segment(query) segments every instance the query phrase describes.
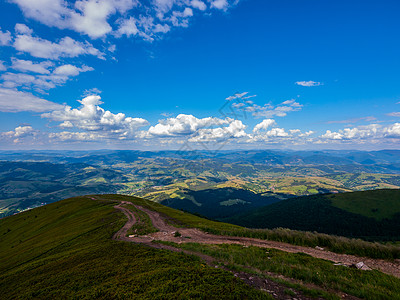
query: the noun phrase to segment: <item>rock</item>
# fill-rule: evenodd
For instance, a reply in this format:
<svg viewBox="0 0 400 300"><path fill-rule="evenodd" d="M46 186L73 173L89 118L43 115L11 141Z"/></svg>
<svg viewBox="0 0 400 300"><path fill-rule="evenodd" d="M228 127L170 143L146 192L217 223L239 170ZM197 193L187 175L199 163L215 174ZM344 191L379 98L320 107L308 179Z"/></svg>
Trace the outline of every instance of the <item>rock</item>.
<svg viewBox="0 0 400 300"><path fill-rule="evenodd" d="M358 262L360 263L355 264L355 266L357 269L364 270L371 270L371 268L370 268L362 262Z"/></svg>
<svg viewBox="0 0 400 300"><path fill-rule="evenodd" d="M324 248L317 246L316 245L315 249L323 251L324 249Z"/></svg>

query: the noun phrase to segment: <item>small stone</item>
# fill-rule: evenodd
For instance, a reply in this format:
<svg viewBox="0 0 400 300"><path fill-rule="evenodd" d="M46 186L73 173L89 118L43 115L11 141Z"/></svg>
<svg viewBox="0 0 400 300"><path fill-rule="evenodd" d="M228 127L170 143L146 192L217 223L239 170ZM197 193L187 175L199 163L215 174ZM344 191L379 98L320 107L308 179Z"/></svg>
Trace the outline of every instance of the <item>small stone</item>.
<svg viewBox="0 0 400 300"><path fill-rule="evenodd" d="M364 270L371 270L371 268L370 268L362 262L358 262L360 263L355 264L355 266L357 269Z"/></svg>

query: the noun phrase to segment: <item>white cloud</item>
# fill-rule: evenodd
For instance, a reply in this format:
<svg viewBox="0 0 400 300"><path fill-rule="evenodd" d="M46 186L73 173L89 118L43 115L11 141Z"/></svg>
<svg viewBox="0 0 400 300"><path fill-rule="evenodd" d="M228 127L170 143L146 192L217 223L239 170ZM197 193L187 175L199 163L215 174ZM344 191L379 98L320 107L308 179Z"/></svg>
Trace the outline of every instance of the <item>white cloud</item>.
<svg viewBox="0 0 400 300"><path fill-rule="evenodd" d="M12 39L11 35L12 34L8 31L5 32L1 31L1 27L0 30L0 46L7 46L11 44L12 43L10 43Z"/></svg>
<svg viewBox="0 0 400 300"><path fill-rule="evenodd" d="M258 124L254 127L253 132L257 132L263 129L265 130L269 127L270 127L277 124L276 123L275 120L271 119L265 119L260 123Z"/></svg>
<svg viewBox="0 0 400 300"><path fill-rule="evenodd" d="M186 7L184 10L185 11L174 11L173 10L172 15L169 19L174 27L188 27L188 18L192 16L193 16L193 12L191 8Z"/></svg>
<svg viewBox="0 0 400 300"><path fill-rule="evenodd" d="M154 27L153 31L156 33L166 33L170 31L170 26L167 24L162 25L160 24L156 24Z"/></svg>
<svg viewBox="0 0 400 300"><path fill-rule="evenodd" d="M384 128L383 132L385 137L392 138L400 138L400 123L396 123L394 124L389 126L385 128Z"/></svg>
<svg viewBox="0 0 400 300"><path fill-rule="evenodd" d="M70 29L82 34L84 34L94 39L103 38L111 34L117 37L125 35L129 37L134 36L139 36L146 40L151 41L168 31L172 26L183 27L188 26L188 19L193 16L192 8L205 12L208 8L205 1L197 0L151 0L147 1L129 0L78 0L73 3L63 0L10 0L19 6L25 16L40 22L48 26L55 27L62 29ZM236 5L238 1L218 0L207 0L210 8L227 11L228 7ZM134 17L136 21L136 24L132 21ZM147 26L149 22L151 22L151 26ZM148 22L142 22L146 19Z"/></svg>
<svg viewBox="0 0 400 300"><path fill-rule="evenodd" d="M107 21L110 15L114 14L116 10L113 5L112 1L102 1L91 0L87 1L77 1L74 6L78 9L79 13L75 12L71 12L71 24L68 26L71 27L77 31L88 35L92 38L98 38L104 36L112 31L112 27L110 25Z"/></svg>
<svg viewBox="0 0 400 300"><path fill-rule="evenodd" d="M25 126L20 126L16 127L13 131L11 131L0 133L0 139L4 139L5 138L6 140L10 139L15 143L19 143L23 140L20 139L24 139L28 137L35 137L38 133L37 131L32 128L32 126L28 125L23 125Z"/></svg>
<svg viewBox="0 0 400 300"><path fill-rule="evenodd" d="M297 132L301 134L299 134L299 137L307 137L314 134L315 132L311 130L308 131L304 133L301 133L299 132L301 131Z"/></svg>
<svg viewBox="0 0 400 300"><path fill-rule="evenodd" d="M326 133L321 136L321 138L326 139L337 140L341 140L343 138L343 134L342 134L338 132L332 132L331 130L327 130Z"/></svg>
<svg viewBox="0 0 400 300"><path fill-rule="evenodd" d="M11 68L18 71L25 72L30 72L42 74L48 74L51 72L47 69L53 65L53 63L52 62L46 61L39 63L34 63L33 61L16 59L17 58L12 58L12 63Z"/></svg>
<svg viewBox="0 0 400 300"><path fill-rule="evenodd" d="M265 106L260 106L251 102L246 103L241 109L251 113L255 117L263 117L270 118L275 116L280 117L284 117L290 112L302 110L301 109L303 105L300 104L293 99L291 100L287 100L276 106L268 104L263 105Z"/></svg>
<svg viewBox="0 0 400 300"><path fill-rule="evenodd" d="M29 126L20 126L16 127L14 131L10 131L3 134L5 135L13 137L23 137L31 134L36 131L32 128L32 126L27 125Z"/></svg>
<svg viewBox="0 0 400 300"><path fill-rule="evenodd" d="M137 28L135 19L133 17L129 17L131 18L123 20L120 21L120 25L116 33L117 37L118 36L126 35L127 37L134 36L139 32L138 28Z"/></svg>
<svg viewBox="0 0 400 300"><path fill-rule="evenodd" d="M295 82L295 84L300 86L307 87L311 87L323 85L324 84L320 82L310 81L299 81Z"/></svg>
<svg viewBox="0 0 400 300"><path fill-rule="evenodd" d="M217 142L228 141L232 139L243 138L248 136L245 131L246 127L240 120L229 120L229 125L221 127L213 128L202 128L197 131L190 139L189 137L189 142Z"/></svg>
<svg viewBox="0 0 400 300"><path fill-rule="evenodd" d="M42 114L42 117L53 121L60 122L59 126L63 128L75 128L91 132L96 132L102 136L112 139L130 139L136 136L138 128L148 125L148 123L145 119L128 117L125 114L121 113L114 114L101 108L100 105L104 102L100 102L101 96L88 96L83 99L78 101L81 105L81 107L77 109L73 109L69 106L65 106L64 109L54 111L50 113ZM74 135L72 132L70 136Z"/></svg>
<svg viewBox="0 0 400 300"><path fill-rule="evenodd" d="M11 0L18 5L26 16L36 20L46 25L63 29L68 28L87 35L93 38L98 38L104 36L112 31L112 28L107 21L111 15L118 13L124 13L137 5L138 1L132 0L88 0L76 1L73 5L63 0Z"/></svg>
<svg viewBox="0 0 400 300"><path fill-rule="evenodd" d="M206 10L207 8L206 4L202 1L198 0L192 0L190 3L190 5L194 8L196 8L202 11Z"/></svg>
<svg viewBox="0 0 400 300"><path fill-rule="evenodd" d="M82 72L92 71L94 69L85 65L80 68L69 64L63 65L58 67L51 73L45 68L53 63L45 62L39 64L35 64L29 61L15 60L14 69L22 71L29 71L38 73L40 74L35 74L13 73L9 72L2 74L0 78L4 81L2 84L4 87L13 88L17 87L32 88L39 92L43 93L46 90L52 89L58 86L65 84L72 76L76 76Z"/></svg>
<svg viewBox="0 0 400 300"><path fill-rule="evenodd" d="M0 87L0 111L5 112L18 112L25 111L40 112L44 112L52 110L59 109L63 106L56 103L45 100L37 97L31 94L26 92L22 92L10 89Z"/></svg>
<svg viewBox="0 0 400 300"><path fill-rule="evenodd" d="M265 135L267 137L286 137L290 135L284 130L286 129L280 128L272 128L272 129L266 132Z"/></svg>
<svg viewBox="0 0 400 300"><path fill-rule="evenodd" d="M103 92L99 89L94 87L95 88L87 89L85 90L83 94L86 98L86 96L95 95L99 95Z"/></svg>
<svg viewBox="0 0 400 300"><path fill-rule="evenodd" d="M244 92L242 93L236 93L233 95L226 98L226 100L231 101L237 99L243 99L246 94L247 96L248 92Z"/></svg>
<svg viewBox="0 0 400 300"><path fill-rule="evenodd" d="M395 123L390 125L384 126L377 124L370 124L365 126L361 126L350 128L346 128L336 131L327 130L326 133L320 136L320 139L315 141L317 143L326 143L353 144L355 145L360 144L380 144L393 143L398 144L400 137L400 123Z"/></svg>
<svg viewBox="0 0 400 300"><path fill-rule="evenodd" d="M67 20L71 11L66 7L67 2L63 0L10 0L17 4L23 12L26 17L34 19L44 24L49 26L53 26L61 28L65 28L66 18Z"/></svg>
<svg viewBox="0 0 400 300"><path fill-rule="evenodd" d="M17 34L21 34L32 35L33 31L33 30L28 27L27 25L19 23L18 22L15 26L15 31Z"/></svg>
<svg viewBox="0 0 400 300"><path fill-rule="evenodd" d="M386 115L393 117L400 117L400 112L391 112L393 113L389 113Z"/></svg>
<svg viewBox="0 0 400 300"><path fill-rule="evenodd" d="M18 34L15 39L14 45L13 45L16 50L28 53L33 56L40 58L53 59L57 60L61 57L76 57L82 55L91 55L96 56L101 59L104 59L104 54L87 42L79 42L67 36L61 39L58 43L54 43L48 40L33 36L29 34Z"/></svg>
<svg viewBox="0 0 400 300"><path fill-rule="evenodd" d="M91 71L95 70L91 67L89 67L85 65L80 68L77 67L70 64L66 64L58 67L54 70L54 74L58 75L67 76L76 76L80 74L78 73L84 72Z"/></svg>
<svg viewBox="0 0 400 300"><path fill-rule="evenodd" d="M4 63L5 62L0 60L0 71L6 71L7 69L7 68L4 64Z"/></svg>
<svg viewBox="0 0 400 300"><path fill-rule="evenodd" d="M213 117L209 117L200 119L195 117L192 115L181 114L174 118L170 118L158 121L160 122L154 126L151 126L148 131L150 135L159 136L175 136L190 135L194 133L199 129L205 127L224 124L228 124L230 121L230 119L225 119L225 120Z"/></svg>
<svg viewBox="0 0 400 300"><path fill-rule="evenodd" d="M211 7L222 10L226 10L228 8L229 4L228 4L227 0L215 0L211 2Z"/></svg>

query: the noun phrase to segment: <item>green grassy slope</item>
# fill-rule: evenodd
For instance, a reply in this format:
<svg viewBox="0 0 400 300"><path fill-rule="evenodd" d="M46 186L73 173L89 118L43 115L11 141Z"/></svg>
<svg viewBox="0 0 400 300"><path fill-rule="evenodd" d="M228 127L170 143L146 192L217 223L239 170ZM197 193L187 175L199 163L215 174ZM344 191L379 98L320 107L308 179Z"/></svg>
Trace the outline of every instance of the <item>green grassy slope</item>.
<svg viewBox="0 0 400 300"><path fill-rule="evenodd" d="M281 227L299 230L314 231L331 234L353 237L359 237L371 240L400 240L400 190L375 190L373 191L367 191L337 194L321 195L308 196L285 200L262 208L226 219L226 221L243 226L255 228L272 228Z"/></svg>
<svg viewBox="0 0 400 300"><path fill-rule="evenodd" d="M125 216L114 209L113 203L102 201L94 201L84 197L78 197L65 200L9 217L0 220L0 296L5 299L39 298L43 299L66 298L150 298L154 299L167 298L213 298L217 295L226 295L232 298L265 298L265 295L250 288L226 271L207 267L196 257L149 248L144 246L110 240L112 235L125 223Z"/></svg>
<svg viewBox="0 0 400 300"><path fill-rule="evenodd" d="M385 189L381 190L376 190L365 192L357 192L338 194L326 196L332 201L332 205L336 207L352 213L359 214L367 217L374 218L379 221L385 218L392 219L396 214L400 213L400 190L392 190Z"/></svg>
<svg viewBox="0 0 400 300"><path fill-rule="evenodd" d="M308 246L312 247L319 246L325 247L333 252L350 254L374 258L389 259L395 259L400 258L400 247L391 246L363 241L358 239L351 239L339 236L330 235L313 232L306 232L280 228L274 229L251 229L228 223L209 220L150 201L136 197L110 194L94 196L99 199L133 201L137 204L158 212L164 215L170 223L178 227L180 226L185 227L198 228L206 232L223 235L249 237L290 243L295 245Z"/></svg>

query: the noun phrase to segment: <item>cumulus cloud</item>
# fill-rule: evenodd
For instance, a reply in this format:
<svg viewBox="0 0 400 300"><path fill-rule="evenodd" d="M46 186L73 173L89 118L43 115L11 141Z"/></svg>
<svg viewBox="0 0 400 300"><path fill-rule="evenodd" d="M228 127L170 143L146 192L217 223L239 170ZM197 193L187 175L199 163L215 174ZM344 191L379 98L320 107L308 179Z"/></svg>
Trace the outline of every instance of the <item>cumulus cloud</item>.
<svg viewBox="0 0 400 300"><path fill-rule="evenodd" d="M20 143L22 138L23 139L27 137L35 137L38 133L37 131L32 128L33 127L29 125L25 125L23 126L19 126L14 129L14 130L6 132L0 133L0 138L4 139L10 139L15 143Z"/></svg>
<svg viewBox="0 0 400 300"><path fill-rule="evenodd" d="M5 112L18 112L25 111L40 112L44 112L62 108L63 106L56 103L39 98L31 94L26 92L22 92L10 89L0 87L0 111Z"/></svg>
<svg viewBox="0 0 400 300"><path fill-rule="evenodd" d="M27 125L29 126L20 126L16 127L14 131L11 131L4 133L4 135L12 137L23 137L29 135L30 135L35 132L31 125Z"/></svg>
<svg viewBox="0 0 400 300"><path fill-rule="evenodd" d="M136 20L132 17L129 18L120 20L120 24L118 29L116 32L116 36L120 37L120 36L124 35L128 37L135 36L139 31L136 25Z"/></svg>
<svg viewBox="0 0 400 300"><path fill-rule="evenodd" d="M38 63L28 60L22 60L14 58L12 58L12 63L11 68L18 71L25 72L30 72L42 74L50 74L49 67L53 66L53 63L49 61L46 61Z"/></svg>
<svg viewBox="0 0 400 300"><path fill-rule="evenodd" d="M147 40L153 40L157 34L168 32L171 27L184 27L188 26L188 19L193 16L192 8L204 12L206 11L208 7L205 1L197 0L154 0L145 2L136 0L80 0L72 2L61 0L42 0L38 1L24 0L9 0L19 6L25 16L40 22L45 25L62 29L70 29L94 39L102 38L110 34L112 34L118 37L125 36L139 36ZM231 6L236 5L238 1L218 0L206 0L210 3L209 8L226 11ZM152 25L148 26L149 21ZM134 22L134 17L137 22Z"/></svg>
<svg viewBox="0 0 400 300"><path fill-rule="evenodd" d="M213 117L202 118L200 119L192 115L180 114L175 118L169 118L162 120L161 119L157 125L149 127L148 133L154 136L164 137L171 136L179 136L190 135L196 132L200 128L218 125L228 124L232 119L221 119Z"/></svg>
<svg viewBox="0 0 400 300"><path fill-rule="evenodd" d="M6 46L10 45L12 40L11 33L8 31L3 32L0 27L0 46Z"/></svg>
<svg viewBox="0 0 400 300"><path fill-rule="evenodd" d="M80 74L78 73L84 72L91 71L95 70L91 67L89 67L85 65L80 68L72 65L70 64L65 64L67 65L63 65L56 68L53 73L57 75L68 76L76 76Z"/></svg>
<svg viewBox="0 0 400 300"><path fill-rule="evenodd" d="M16 50L28 53L34 57L57 60L62 57L76 57L82 55L90 55L95 56L101 59L104 59L104 54L97 49L93 47L93 45L88 42L79 42L67 36L61 39L57 42L52 42L48 40L33 36L30 32L26 32L17 34L13 45Z"/></svg>
<svg viewBox="0 0 400 300"><path fill-rule="evenodd" d="M227 9L229 5L227 1L228 0L213 0L215 1L211 1L211 7L222 10L226 10Z"/></svg>
<svg viewBox="0 0 400 300"><path fill-rule="evenodd" d="M320 82L310 81L299 81L295 82L295 84L300 86L307 87L311 87L323 85L324 84Z"/></svg>
<svg viewBox="0 0 400 300"><path fill-rule="evenodd" d="M244 106L240 107L241 109L251 113L255 117L263 117L270 118L275 116L280 117L284 117L290 112L302 110L301 109L303 105L302 105L293 99L291 100L287 100L276 106L270 104L266 104L262 106L255 104L249 101Z"/></svg>
<svg viewBox="0 0 400 300"><path fill-rule="evenodd" d="M11 0L17 4L23 12L25 16L36 20L46 25L63 29L68 28L87 35L93 38L99 38L113 30L108 22L109 17L117 13L124 13L137 5L138 1L134 0L105 0L101 1L93 0L87 0L77 1L73 4L67 2L63 0L42 0L38 1L24 0Z"/></svg>
<svg viewBox="0 0 400 300"><path fill-rule="evenodd" d="M37 74L14 73L8 72L1 75L0 78L3 82L2 84L4 87L11 88L21 87L30 88L42 93L46 90L52 89L56 87L64 84L72 77L77 75L82 72L92 71L93 68L86 66L78 67L68 64L60 66L51 72L47 68L54 65L51 63L45 62L37 64L27 61L15 60L13 64L13 68L25 72L29 71L37 73Z"/></svg>
<svg viewBox="0 0 400 300"><path fill-rule="evenodd" d="M383 126L379 124L370 124L365 126L361 126L350 128L346 128L335 131L327 130L326 133L321 136L322 140L331 140L343 142L360 143L370 143L382 142L385 138L396 139L400 139L400 123L395 123L387 126Z"/></svg>
<svg viewBox="0 0 400 300"><path fill-rule="evenodd" d="M26 25L25 24L17 23L15 26L15 32L18 34L22 34L31 35L33 32L33 30Z"/></svg>
<svg viewBox="0 0 400 300"><path fill-rule="evenodd" d="M361 139L377 137L378 132L379 134L379 130L382 126L378 124L369 124L371 125L362 126L351 128L346 128L342 129L337 132L333 132L329 130L327 130L325 134L321 136L323 138L337 140L342 140Z"/></svg>
<svg viewBox="0 0 400 300"><path fill-rule="evenodd" d="M385 137L392 138L400 138L400 123L397 123L393 124L384 128L383 133Z"/></svg>
<svg viewBox="0 0 400 300"><path fill-rule="evenodd" d="M247 126L243 124L241 120L229 120L229 125L220 127L212 128L202 128L197 131L194 135L189 138L188 142L217 142L228 141L237 138L241 138L249 136L245 131Z"/></svg>
<svg viewBox="0 0 400 300"><path fill-rule="evenodd" d="M309 137L315 132L311 131L303 132L299 129L292 129L286 130L283 128L277 127L269 128L277 123L274 122L272 123L273 120L265 120L258 125L259 130L253 130L253 134L249 137L248 142L266 144L277 144L296 145L309 143L313 143L313 138Z"/></svg>
<svg viewBox="0 0 400 300"><path fill-rule="evenodd" d="M258 124L254 127L253 132L257 132L261 130L266 130L267 128L277 124L276 123L275 120L271 119L265 119L260 123Z"/></svg>
<svg viewBox="0 0 400 300"><path fill-rule="evenodd" d="M198 0L192 0L191 2L190 0L190 5L194 8L198 9L202 11L206 10L207 8L206 4L202 1Z"/></svg>
<svg viewBox="0 0 400 300"><path fill-rule="evenodd" d="M42 114L42 118L46 118L52 121L60 122L59 127L64 128L73 128L90 132L97 132L96 136L106 137L112 139L130 139L136 136L138 128L148 125L148 121L142 118L136 118L128 117L122 113L115 114L100 107L103 103L100 96L93 96L93 95L77 101L82 105L78 108L71 108L70 106L66 106L62 109L53 111L54 112ZM64 136L68 136L68 134L64 134ZM74 137L74 134L69 135Z"/></svg>

